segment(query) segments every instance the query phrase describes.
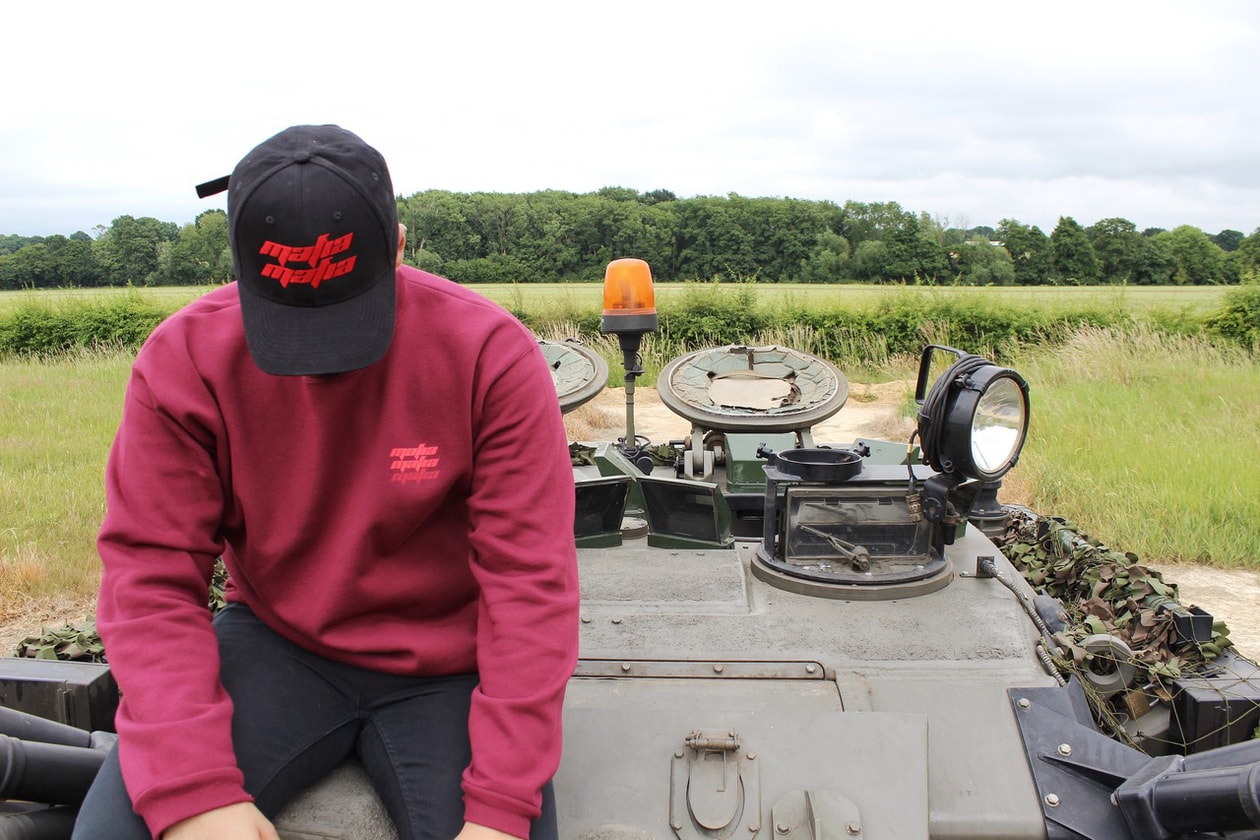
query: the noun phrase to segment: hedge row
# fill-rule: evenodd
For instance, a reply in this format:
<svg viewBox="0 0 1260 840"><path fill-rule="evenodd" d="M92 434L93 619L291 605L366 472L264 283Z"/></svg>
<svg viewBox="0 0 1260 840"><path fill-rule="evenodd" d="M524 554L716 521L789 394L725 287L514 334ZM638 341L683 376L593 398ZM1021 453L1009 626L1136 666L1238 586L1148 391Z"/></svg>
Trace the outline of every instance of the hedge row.
<svg viewBox="0 0 1260 840"><path fill-rule="evenodd" d="M887 297L870 309L810 306L788 302L774 305L758 304L755 288L741 285L699 285L661 308L658 341L671 351L725 343L752 342L777 333L785 335L809 333L809 351L837 362L855 348L878 348L885 354L917 353L925 343L947 341L966 348L1000 355L1005 346L1035 343L1055 344L1079 327L1127 326L1135 318L1122 310L1099 308L1046 312L982 301L908 295ZM43 356L102 347L137 348L170 310L136 292L106 301L27 303L0 315L0 356ZM1141 317L1157 331L1178 334L1204 333L1252 349L1260 348L1260 286L1243 286L1230 291L1223 309L1205 317L1157 311ZM597 308L557 311L534 310L513 306L514 314L541 336L565 329L590 337L599 335L600 312Z"/></svg>

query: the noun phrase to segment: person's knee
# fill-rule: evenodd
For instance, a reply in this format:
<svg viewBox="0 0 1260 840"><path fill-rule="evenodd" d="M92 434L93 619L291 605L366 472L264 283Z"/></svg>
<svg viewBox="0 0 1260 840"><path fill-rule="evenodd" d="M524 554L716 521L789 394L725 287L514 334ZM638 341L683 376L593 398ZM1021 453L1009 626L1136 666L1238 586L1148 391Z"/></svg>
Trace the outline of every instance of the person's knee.
<svg viewBox="0 0 1260 840"><path fill-rule="evenodd" d="M108 755L97 774L80 808L71 840L149 840L150 834L142 819L136 814L124 784L115 746Z"/></svg>

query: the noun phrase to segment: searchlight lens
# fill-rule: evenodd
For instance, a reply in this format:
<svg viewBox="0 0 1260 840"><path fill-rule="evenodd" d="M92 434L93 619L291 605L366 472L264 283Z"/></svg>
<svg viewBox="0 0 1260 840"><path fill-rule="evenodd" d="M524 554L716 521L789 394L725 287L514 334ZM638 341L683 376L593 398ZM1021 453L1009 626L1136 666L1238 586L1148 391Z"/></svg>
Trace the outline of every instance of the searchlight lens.
<svg viewBox="0 0 1260 840"><path fill-rule="evenodd" d="M973 479L996 480L1011 469L1017 461L1026 437L1029 417L1028 385L1017 372L995 365L980 357L932 344L924 350L916 395L919 405L919 437L924 461L939 473ZM932 351L949 351L959 359L927 390Z"/></svg>
<svg viewBox="0 0 1260 840"><path fill-rule="evenodd" d="M1002 376L991 381L978 400L971 426L971 451L972 461L981 477L992 478L1005 472L1013 465L1022 447L1027 425L1027 396L1013 378Z"/></svg>

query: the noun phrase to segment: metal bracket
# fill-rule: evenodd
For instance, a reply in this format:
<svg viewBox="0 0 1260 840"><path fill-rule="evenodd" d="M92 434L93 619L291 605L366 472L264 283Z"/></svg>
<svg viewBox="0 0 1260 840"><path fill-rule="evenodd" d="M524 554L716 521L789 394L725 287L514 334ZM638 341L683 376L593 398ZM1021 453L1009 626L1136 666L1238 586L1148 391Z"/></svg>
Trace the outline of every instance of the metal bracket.
<svg viewBox="0 0 1260 840"><path fill-rule="evenodd" d="M772 820L775 840L838 840L844 838L861 839L863 830L859 811L856 804L838 792L827 790L795 790L787 793L772 805Z"/></svg>
<svg viewBox="0 0 1260 840"><path fill-rule="evenodd" d="M760 786L755 754L741 751L741 739L737 732L724 730L694 730L684 739L683 748L675 751L671 766L670 789L670 826L681 840L722 840L735 836L751 837L760 830Z"/></svg>
<svg viewBox="0 0 1260 840"><path fill-rule="evenodd" d="M1146 763L1148 757L1107 737L1094 726L1080 685L1074 678L1063 688L1013 688L1008 691L1040 800L1048 838L1058 840L1087 838L1091 840L1135 840L1120 811L1110 799L1117 786Z"/></svg>

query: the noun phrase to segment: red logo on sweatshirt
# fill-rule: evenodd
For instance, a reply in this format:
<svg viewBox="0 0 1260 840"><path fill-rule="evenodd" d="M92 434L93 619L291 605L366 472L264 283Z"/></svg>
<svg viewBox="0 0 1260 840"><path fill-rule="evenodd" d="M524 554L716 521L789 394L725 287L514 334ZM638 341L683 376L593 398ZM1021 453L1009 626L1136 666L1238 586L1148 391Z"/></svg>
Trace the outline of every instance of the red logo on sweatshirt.
<svg viewBox="0 0 1260 840"><path fill-rule="evenodd" d="M393 448L390 453L391 481L405 483L425 481L438 478L440 476L438 446L421 443L413 447Z"/></svg>
<svg viewBox="0 0 1260 840"><path fill-rule="evenodd" d="M264 265L261 276L278 280L283 288L292 284L305 284L317 289L324 280L342 276L352 271L357 259L354 255L335 261L331 258L349 249L353 239L352 232L332 240L328 234L321 234L313 245L291 246L269 241L264 242L259 251L262 255L275 258L278 262ZM289 267L290 262L310 267Z"/></svg>

